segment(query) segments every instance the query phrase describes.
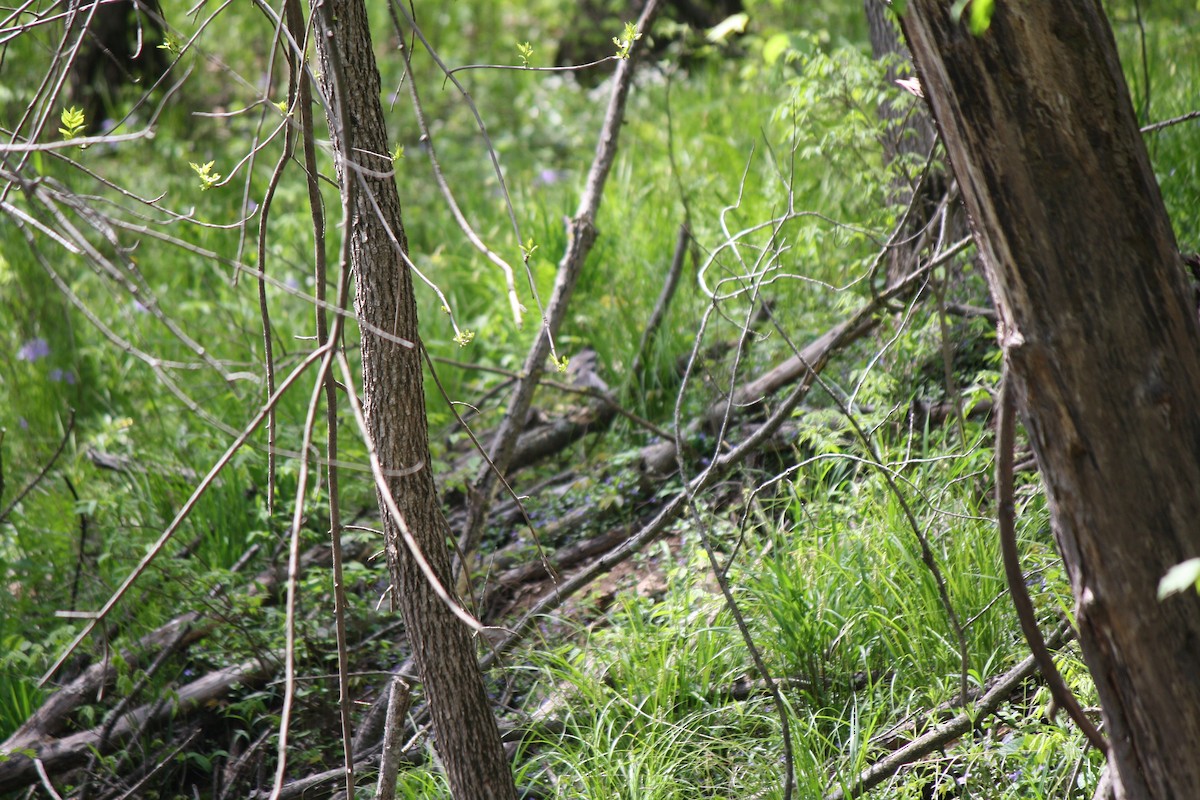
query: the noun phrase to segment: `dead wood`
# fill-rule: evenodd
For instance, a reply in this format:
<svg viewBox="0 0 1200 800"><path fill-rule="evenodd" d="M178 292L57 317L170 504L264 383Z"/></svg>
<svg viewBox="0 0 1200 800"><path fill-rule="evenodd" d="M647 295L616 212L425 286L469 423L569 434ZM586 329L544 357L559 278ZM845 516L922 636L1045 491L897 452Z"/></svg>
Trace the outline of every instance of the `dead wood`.
<svg viewBox="0 0 1200 800"><path fill-rule="evenodd" d="M635 355L631 363L630 372L636 378L642 374L643 362L655 340L670 304L674 297L683 269L691 235L686 222L680 225L674 254L662 289L644 329Z"/></svg>
<svg viewBox="0 0 1200 800"><path fill-rule="evenodd" d="M994 712L1026 681L1038 673L1037 660L1031 655L994 681L989 689L970 710L961 713L902 746L868 768L846 785L839 787L826 795L824 800L849 800L861 796L897 773L925 756L942 748L980 726L983 720ZM1059 648L1067 639L1070 628L1062 625L1048 640L1047 647Z"/></svg>
<svg viewBox="0 0 1200 800"><path fill-rule="evenodd" d="M56 738L71 725L71 717L82 706L97 702L115 686L118 676L116 659L104 658L89 666L73 679L53 693L0 747L0 757L23 752L39 753L48 748L47 755L38 755L52 774L77 766L99 742L104 742L103 752L114 750L119 743L135 737L139 724L157 724L165 719L153 703L123 715L119 710L130 698L118 698L117 712L106 722L90 730L61 739ZM127 670L137 669L150 660L170 651L182 651L206 637L218 623L218 619L189 611L169 621L121 651L121 661ZM263 593L273 595L284 577L279 568L268 568L252 578L244 591L248 596ZM322 543L305 552L301 559L303 570L329 565L330 547ZM15 759L0 762L0 788L15 775L27 775L33 780L38 779L31 761L23 768L14 768ZM186 703L186 692L204 693L210 691L203 678L180 690L178 714L196 707ZM370 547L360 542L353 557L365 557ZM207 679L220 682L219 673L212 673ZM60 759L65 766L52 767L53 759Z"/></svg>
<svg viewBox="0 0 1200 800"><path fill-rule="evenodd" d="M851 319L838 324L806 346L799 356L792 356L768 372L744 385L735 392L732 401L722 400L712 404L704 414L690 425L684 438L716 425L731 411L739 416L762 409L764 401L781 388L823 368L832 354L864 335L879 322L872 313L864 315L861 311ZM675 440L667 440L650 445L642 449L640 460L640 470L651 477L671 474L676 468L677 449Z"/></svg>
<svg viewBox="0 0 1200 800"><path fill-rule="evenodd" d="M526 431L521 436L513 455L512 466L528 466L542 459L560 452L568 446L589 434L609 428L617 413L612 403L597 400L560 418L555 419Z"/></svg>
<svg viewBox="0 0 1200 800"><path fill-rule="evenodd" d="M506 613L506 608L511 606L509 600L520 592L519 587L549 578L556 581L562 573L575 567L591 558L601 556L628 539L633 532L633 525L621 525L610 529L596 536L577 542L543 558L536 558L499 574L486 583L480 605L486 619L497 619ZM584 509L591 515L592 509Z"/></svg>
<svg viewBox="0 0 1200 800"><path fill-rule="evenodd" d="M601 554L627 538L631 532L629 525L615 527L603 533L562 548L545 559L537 559L507 570L495 577L491 583L497 587L512 587L535 580L539 580L549 577L555 577L564 570L572 568L588 558ZM592 513L585 515L591 517Z"/></svg>
<svg viewBox="0 0 1200 800"><path fill-rule="evenodd" d="M96 701L101 694L116 683L117 669L112 659L105 659L92 665L48 698L0 747L0 753L11 753L36 746L51 740L67 727L70 715L81 706ZM132 647L122 652L122 658L129 669L137 668L148 655L172 646L185 646L201 639L212 629L214 622L202 621L196 612L190 612L174 619L143 637ZM0 763L0 771L6 765Z"/></svg>
<svg viewBox="0 0 1200 800"><path fill-rule="evenodd" d="M467 524L459 539L459 550L469 556L477 550L489 510L499 488L499 479L508 474L513 458L513 451L547 360L552 353L557 356L552 341L566 317L573 292L599 234L595 221L608 177L615 159L628 96L633 84L634 67L641 55L641 48L636 48L632 59L620 61L613 77L611 94L599 140L576 214L567 223L567 245L558 266L551 297L543 313L543 327L536 336L523 365L522 376L510 398L507 408L487 450L488 460L473 483L469 495ZM660 7L659 0L647 0L636 25L639 31L649 34Z"/></svg>
<svg viewBox="0 0 1200 800"><path fill-rule="evenodd" d="M119 718L106 735L103 725L58 739L27 744L15 750L4 749L5 758L0 763L0 793L28 787L39 780L35 760L39 761L51 776L86 763L94 751L103 754L115 751L138 731L154 727L185 716L213 701L221 699L237 686L250 686L260 683L275 672L276 664L266 659L253 659L232 667L216 670L180 688L173 696L146 704Z"/></svg>
<svg viewBox="0 0 1200 800"><path fill-rule="evenodd" d="M748 455L755 452L776 433L785 420L789 419L810 388L813 380L809 377L791 391L762 424L756 427L751 435L730 450L721 454L699 475L687 483L685 487L660 506L653 518L622 543L560 583L542 597L522 617L507 628L508 632L480 660L481 667L488 669L525 638L533 627L534 621L553 610L601 575L609 571L659 537L686 507L689 498L710 487Z"/></svg>

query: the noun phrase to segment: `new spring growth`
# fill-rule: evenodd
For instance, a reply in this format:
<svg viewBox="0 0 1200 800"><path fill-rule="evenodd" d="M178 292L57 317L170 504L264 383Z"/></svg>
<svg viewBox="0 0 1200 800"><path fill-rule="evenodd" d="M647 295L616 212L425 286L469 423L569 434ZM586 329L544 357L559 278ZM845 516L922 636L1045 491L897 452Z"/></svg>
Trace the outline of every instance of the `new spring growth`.
<svg viewBox="0 0 1200 800"><path fill-rule="evenodd" d="M210 189L222 179L222 176L212 171L215 161L210 161L202 165L198 164L194 162L190 162L190 167L195 171L201 182L201 190L206 191Z"/></svg>
<svg viewBox="0 0 1200 800"><path fill-rule="evenodd" d="M62 126L57 130L65 140L76 138L82 134L86 125L85 115L81 108L71 107L63 110L60 116L60 121Z"/></svg>
<svg viewBox="0 0 1200 800"><path fill-rule="evenodd" d="M631 22L626 22L621 36L612 38L613 43L617 46L616 58L624 60L629 58L630 51L633 44L636 40L640 39L642 35L637 29L635 23Z"/></svg>
<svg viewBox="0 0 1200 800"><path fill-rule="evenodd" d="M518 43L517 46L518 53L522 66L527 69L530 67L530 60L533 53L533 49L530 42L525 42L523 43Z"/></svg>
<svg viewBox="0 0 1200 800"><path fill-rule="evenodd" d="M538 249L538 245L534 243L534 239L531 236L526 243L521 244L521 248L524 262L527 263L531 257L536 251Z"/></svg>

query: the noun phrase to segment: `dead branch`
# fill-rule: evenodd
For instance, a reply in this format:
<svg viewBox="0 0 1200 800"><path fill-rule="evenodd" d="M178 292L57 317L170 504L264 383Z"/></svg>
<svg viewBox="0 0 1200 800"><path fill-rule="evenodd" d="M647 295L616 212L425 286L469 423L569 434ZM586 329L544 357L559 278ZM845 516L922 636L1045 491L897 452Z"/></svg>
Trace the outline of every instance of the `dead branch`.
<svg viewBox="0 0 1200 800"><path fill-rule="evenodd" d="M509 468L519 465L526 466L561 451L588 434L607 429L617 414L612 403L596 401L555 420L527 431L521 436Z"/></svg>
<svg viewBox="0 0 1200 800"><path fill-rule="evenodd" d="M95 701L101 693L115 684L118 672L112 659L105 659L90 666L69 683L50 696L0 747L0 753L11 753L33 747L58 735L68 724L70 715L81 706ZM122 657L129 668L136 668L146 654L158 651L178 641L186 645L203 638L215 623L209 622L200 624L200 616L193 611L172 620L140 639L134 646L122 652Z"/></svg>
<svg viewBox="0 0 1200 800"><path fill-rule="evenodd" d="M1074 694L1066 684L1053 660L1038 626L1032 601L1028 593L1021 567L1017 545L1013 473L1016 405L1007 367L1000 389L996 450L996 491L1002 559L1010 594L1022 631L1041 672L1054 699L1079 727L1092 745L1107 756L1108 743L1084 712Z"/></svg>
<svg viewBox="0 0 1200 800"><path fill-rule="evenodd" d="M914 291L920 285L931 270L968 246L970 238L957 242L936 258L911 273L893 287L871 298L848 319L831 328L804 348L769 371L735 390L731 402L727 399L713 403L700 418L689 425L687 434L693 434L705 427L711 428L720 424L729 409L740 415L761 410L764 401L784 387L820 372L832 355L870 332L879 323L879 316L890 301ZM677 457L675 441L665 441L643 448L641 455L641 470L647 474L660 476L674 471Z"/></svg>
<svg viewBox="0 0 1200 800"><path fill-rule="evenodd" d="M1037 673L1036 662L1032 654L1000 677L995 682L974 707L941 724L867 768L849 784L838 788L826 795L824 800L850 800L861 796L909 765L978 727L984 718L990 715L1025 681ZM1052 647L1060 646L1069 630L1065 625L1053 635L1048 645Z"/></svg>
<svg viewBox="0 0 1200 800"><path fill-rule="evenodd" d="M691 236L686 222L680 225L674 254L662 289L643 332L635 355L631 363L629 374L636 377L642 375L643 361L651 347L677 289L680 277L681 277Z"/></svg>
<svg viewBox="0 0 1200 800"><path fill-rule="evenodd" d="M598 234L595 220L609 173L615 159L620 130L637 60L636 52L633 58L621 61L614 76L613 88L596 152L588 176L578 210L568 224L568 243L559 265L551 298L544 317L544 323L527 355L522 372L524 377L519 381L488 451L488 461L477 477L470 493L467 526L460 539L460 550L469 556L478 546L487 512L496 494L500 477L506 474L511 463L514 449L548 356L554 351L553 339L566 316L573 291ZM637 23L638 31L648 34L661 6L659 0L648 0Z"/></svg>
<svg viewBox="0 0 1200 800"><path fill-rule="evenodd" d="M558 551L544 560L535 560L507 570L494 578L491 585L496 588L505 587L513 587L532 581L556 576L559 572L572 568L588 558L603 553L628 537L631 532L628 526L618 526L594 537L577 542ZM587 513L584 519L592 515L592 509L581 509ZM548 567L554 570L554 574L546 572Z"/></svg>
<svg viewBox="0 0 1200 800"><path fill-rule="evenodd" d="M36 476L26 484L0 513L0 522L5 521L13 510L46 476L66 447L74 432L75 413L73 408L69 416L64 434L54 452L41 468ZM0 499L3 499L3 472L0 468Z"/></svg>
<svg viewBox="0 0 1200 800"><path fill-rule="evenodd" d="M253 659L232 667L214 671L193 682L182 687L169 699L162 699L143 705L119 719L106 736L103 725L58 739L40 742L28 742L16 749L3 748L6 758L0 762L0 792L13 791L30 785L38 780L35 762L40 761L49 774L58 774L86 763L93 750L102 753L112 752L129 740L136 731L161 725L184 716L225 696L237 686L251 686L262 682L275 671L277 665L265 659Z"/></svg>
<svg viewBox="0 0 1200 800"><path fill-rule="evenodd" d="M114 660L106 658L93 664L55 692L0 746L0 753L9 753L33 747L54 739L69 725L71 715L83 705L95 702L114 686L118 675ZM121 652L121 658L128 669L137 669L152 654L161 653L171 648L183 649L206 637L219 622L195 612L188 612L164 624ZM245 593L250 596L265 592L274 593L285 576L279 567L267 568L251 579ZM322 543L305 552L301 558L302 571L328 566L331 558L329 545ZM370 549L365 543L348 555L354 558L364 558Z"/></svg>

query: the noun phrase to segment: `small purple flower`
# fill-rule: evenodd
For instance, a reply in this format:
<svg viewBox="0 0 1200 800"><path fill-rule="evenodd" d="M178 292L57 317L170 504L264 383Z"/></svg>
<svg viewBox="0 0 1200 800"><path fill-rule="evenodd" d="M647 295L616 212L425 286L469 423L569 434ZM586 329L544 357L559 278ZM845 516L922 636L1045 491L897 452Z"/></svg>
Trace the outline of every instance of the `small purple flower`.
<svg viewBox="0 0 1200 800"><path fill-rule="evenodd" d="M53 382L64 382L70 385L74 385L76 381L74 373L69 370L63 370L58 368L54 368L49 373L48 377Z"/></svg>
<svg viewBox="0 0 1200 800"><path fill-rule="evenodd" d="M284 283L287 288L294 291L299 290L300 287L298 279L294 276L289 276L285 279Z"/></svg>
<svg viewBox="0 0 1200 800"><path fill-rule="evenodd" d="M547 168L541 170L535 178L534 183L535 186L550 186L564 179L568 174L564 171L560 171Z"/></svg>
<svg viewBox="0 0 1200 800"><path fill-rule="evenodd" d="M148 313L147 307L138 300L134 299L131 303L131 307L136 313L143 314Z"/></svg>
<svg viewBox="0 0 1200 800"><path fill-rule="evenodd" d="M23 430L28 430L29 426L28 420L21 416L18 420L19 427Z"/></svg>
<svg viewBox="0 0 1200 800"><path fill-rule="evenodd" d="M43 338L39 337L27 341L18 351L18 360L33 362L50 355L50 348L48 342Z"/></svg>
<svg viewBox="0 0 1200 800"><path fill-rule="evenodd" d="M259 205L253 198L249 198L247 204L247 214L253 214L259 209Z"/></svg>

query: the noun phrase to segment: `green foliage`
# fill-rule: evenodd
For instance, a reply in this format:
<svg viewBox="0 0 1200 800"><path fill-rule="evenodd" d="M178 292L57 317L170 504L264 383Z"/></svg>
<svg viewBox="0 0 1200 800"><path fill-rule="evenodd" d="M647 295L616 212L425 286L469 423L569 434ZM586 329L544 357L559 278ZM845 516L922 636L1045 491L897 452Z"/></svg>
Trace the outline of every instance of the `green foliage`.
<svg viewBox="0 0 1200 800"><path fill-rule="evenodd" d="M744 790L771 785L772 757L765 745L779 723L760 697L732 703L721 699L722 692L738 678L741 667L737 634L710 594L688 581L688 569L676 568L664 599L655 601L624 593L609 616L610 626L592 631L576 645L532 654L540 677L534 691L558 700L564 733L542 737L530 745L546 754L539 760L548 775L556 776L554 797L681 798L712 795L737 786ZM665 548L657 557L674 559Z"/></svg>
<svg viewBox="0 0 1200 800"><path fill-rule="evenodd" d="M222 179L221 175L212 171L215 161L210 161L203 164L198 164L192 161L190 164L191 169L196 173L200 180L200 187L202 191L206 191L219 183Z"/></svg>
<svg viewBox="0 0 1200 800"><path fill-rule="evenodd" d="M634 42L640 39L643 35L638 31L635 22L626 22L622 32L618 37L613 37L612 42L618 47L614 57L624 60L628 58Z"/></svg>
<svg viewBox="0 0 1200 800"><path fill-rule="evenodd" d="M165 51L174 56L180 55L182 51L182 46L169 31L164 36L163 42L156 47Z"/></svg>
<svg viewBox="0 0 1200 800"><path fill-rule="evenodd" d="M57 130L63 138L67 140L75 138L83 133L86 126L85 116L83 110L73 106L63 110L60 117L62 127Z"/></svg>
<svg viewBox="0 0 1200 800"><path fill-rule="evenodd" d="M532 57L534 49L529 42L517 43L518 54L522 66L526 68L530 68L530 61Z"/></svg>
<svg viewBox="0 0 1200 800"><path fill-rule="evenodd" d="M990 25L995 6L995 0L956 0L951 10L952 15L955 20L960 19L965 10L968 15L968 26L972 34L979 36L986 32Z"/></svg>

